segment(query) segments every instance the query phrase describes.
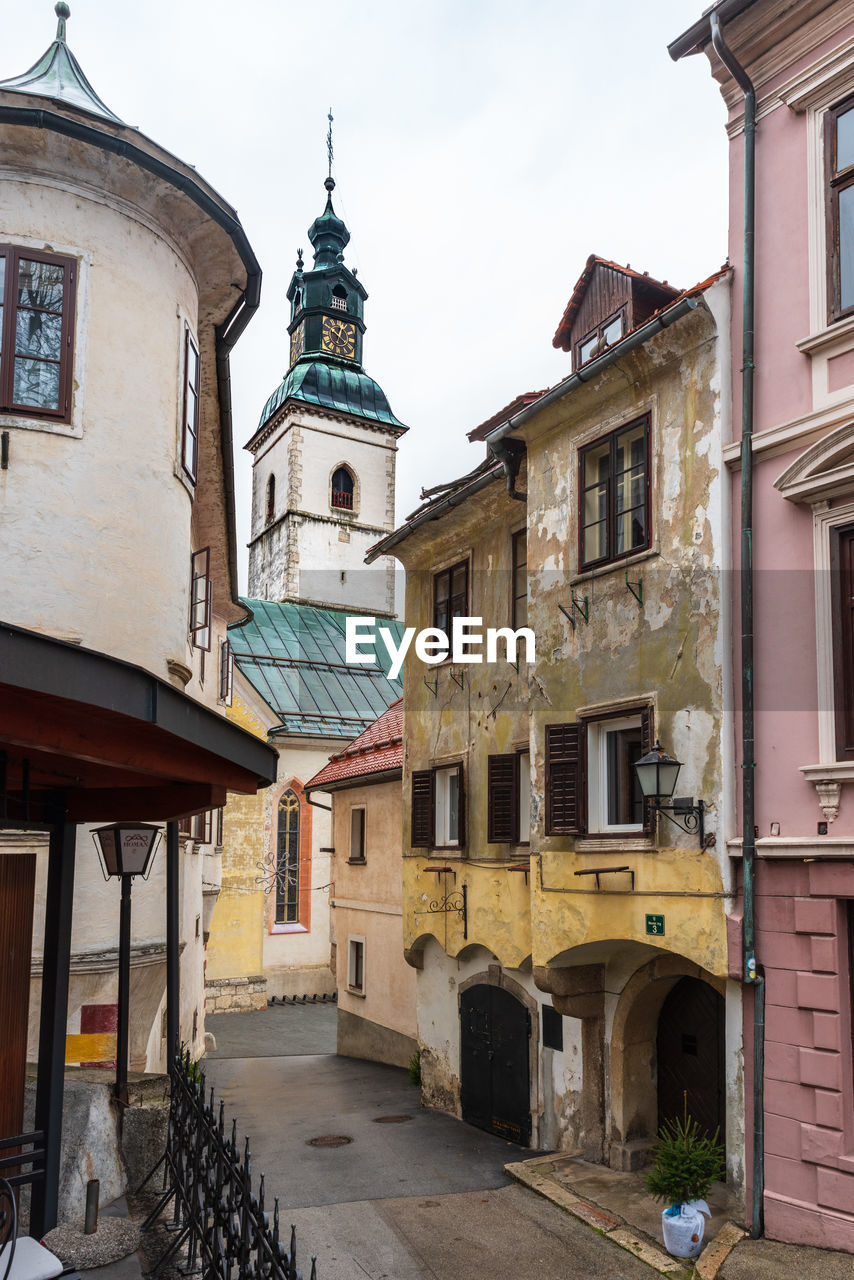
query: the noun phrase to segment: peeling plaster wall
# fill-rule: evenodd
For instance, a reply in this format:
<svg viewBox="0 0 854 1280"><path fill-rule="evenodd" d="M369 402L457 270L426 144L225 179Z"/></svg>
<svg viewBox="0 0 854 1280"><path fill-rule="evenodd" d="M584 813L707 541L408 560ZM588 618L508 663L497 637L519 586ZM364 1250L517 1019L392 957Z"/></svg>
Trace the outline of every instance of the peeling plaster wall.
<svg viewBox="0 0 854 1280"><path fill-rule="evenodd" d="M451 959L433 939L425 942L423 970L417 971L418 1033L421 1050L422 1098L424 1105L460 1116L460 1044L459 985L475 978L487 980L491 966L493 981L499 971L494 956L482 947L468 948L463 956ZM532 1147L574 1151L580 1143L576 1124L581 1086L581 1028L577 1019L563 1018L564 1049L560 1051L541 1047L541 1007L552 1002L535 987L531 973L509 968L503 971L508 979L519 985L536 1005L532 1020L530 1056L534 1066L531 1094L533 1126Z"/></svg>

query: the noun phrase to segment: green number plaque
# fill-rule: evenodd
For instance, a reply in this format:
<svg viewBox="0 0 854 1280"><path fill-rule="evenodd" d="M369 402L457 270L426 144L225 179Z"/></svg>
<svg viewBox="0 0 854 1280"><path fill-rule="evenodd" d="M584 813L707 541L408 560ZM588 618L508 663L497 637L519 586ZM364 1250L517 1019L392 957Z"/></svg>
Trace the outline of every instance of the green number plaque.
<svg viewBox="0 0 854 1280"><path fill-rule="evenodd" d="M663 936L665 933L665 919L664 915L647 914L645 918L646 924L646 933L649 935Z"/></svg>

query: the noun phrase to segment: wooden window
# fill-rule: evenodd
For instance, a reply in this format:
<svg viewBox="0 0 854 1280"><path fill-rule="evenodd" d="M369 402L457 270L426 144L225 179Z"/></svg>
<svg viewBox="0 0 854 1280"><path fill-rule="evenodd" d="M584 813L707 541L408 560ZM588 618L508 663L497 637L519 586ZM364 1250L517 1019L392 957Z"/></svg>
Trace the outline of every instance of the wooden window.
<svg viewBox="0 0 854 1280"><path fill-rule="evenodd" d="M191 580L190 635L193 647L210 652L211 644L212 588L210 576L210 547L195 552L191 558Z"/></svg>
<svg viewBox="0 0 854 1280"><path fill-rule="evenodd" d="M299 923L300 857L300 801L295 792L289 789L282 796L278 805L277 826L275 923Z"/></svg>
<svg viewBox="0 0 854 1280"><path fill-rule="evenodd" d="M12 246L0 246L0 410L33 417L47 417L69 423L71 410L74 311L77 267L73 259Z"/></svg>
<svg viewBox="0 0 854 1280"><path fill-rule="evenodd" d="M413 771L412 778L411 831L411 846L416 847L430 847L434 844L433 835L433 770Z"/></svg>
<svg viewBox="0 0 854 1280"><path fill-rule="evenodd" d="M349 862L365 863L366 859L366 847L365 843L366 827L366 811L364 807L360 807L351 809L350 840Z"/></svg>
<svg viewBox="0 0 854 1280"><path fill-rule="evenodd" d="M519 756L515 753L488 756L487 766L487 841L491 843L516 843L518 839L519 807Z"/></svg>
<svg viewBox="0 0 854 1280"><path fill-rule="evenodd" d="M494 843L527 844L530 838L530 753L525 749L510 753L489 756L487 764L487 842Z"/></svg>
<svg viewBox="0 0 854 1280"><path fill-rule="evenodd" d="M219 846L222 846L223 842L224 808L220 806L216 811L215 843Z"/></svg>
<svg viewBox="0 0 854 1280"><path fill-rule="evenodd" d="M434 595L433 626L449 634L453 618L467 616L469 605L468 578L468 561L463 561L439 573L434 576Z"/></svg>
<svg viewBox="0 0 854 1280"><path fill-rule="evenodd" d="M527 563L527 530L523 529L513 535L512 540L512 625L514 630L528 625L527 616L528 594Z"/></svg>
<svg viewBox="0 0 854 1280"><path fill-rule="evenodd" d="M184 385L182 441L182 465L183 469L192 482L196 483L198 464L199 411L200 393L200 365L199 352L189 328L185 326L184 361Z"/></svg>
<svg viewBox="0 0 854 1280"><path fill-rule="evenodd" d="M850 97L827 113L825 123L828 318L832 322L854 311L854 97Z"/></svg>
<svg viewBox="0 0 854 1280"><path fill-rule="evenodd" d="M584 829L585 761L583 726L578 723L546 726L545 735L546 804L545 819L545 835L580 834Z"/></svg>
<svg viewBox="0 0 854 1280"><path fill-rule="evenodd" d="M365 940L360 938L349 938L348 970L348 988L363 995L365 986Z"/></svg>
<svg viewBox="0 0 854 1280"><path fill-rule="evenodd" d="M579 566L583 570L622 558L650 546L649 457L649 417L645 416L581 449L579 457L580 507L580 541Z"/></svg>
<svg viewBox="0 0 854 1280"><path fill-rule="evenodd" d="M412 776L412 798L411 843L414 847L456 848L465 845L465 805L463 764L438 766L428 770L414 772Z"/></svg>
<svg viewBox="0 0 854 1280"><path fill-rule="evenodd" d="M228 640L220 640L219 700L227 706L232 706L233 700L233 673L234 667L233 654Z"/></svg>
<svg viewBox="0 0 854 1280"><path fill-rule="evenodd" d="M353 510L354 486L354 477L347 467L340 467L333 473L331 485L331 505L335 508Z"/></svg>
<svg viewBox="0 0 854 1280"><path fill-rule="evenodd" d="M854 759L854 525L832 530L831 551L831 573L834 700L837 761Z"/></svg>
<svg viewBox="0 0 854 1280"><path fill-rule="evenodd" d="M601 354L609 347L613 345L623 337L625 329L625 321L623 310L608 317L593 330L583 336L576 344L576 367Z"/></svg>
<svg viewBox="0 0 854 1280"><path fill-rule="evenodd" d="M266 525L272 523L275 517L276 487L275 475L271 473L268 479L266 494Z"/></svg>
<svg viewBox="0 0 854 1280"><path fill-rule="evenodd" d="M209 810L193 816L190 834L195 841L201 844L210 844L212 840L213 824L213 811Z"/></svg>
<svg viewBox="0 0 854 1280"><path fill-rule="evenodd" d="M641 795L634 768L634 763L651 749L653 738L653 712L650 706L636 711L617 709L611 715L584 719L574 724L546 726L546 835L595 834L619 836L634 833L650 833L653 828L653 814Z"/></svg>

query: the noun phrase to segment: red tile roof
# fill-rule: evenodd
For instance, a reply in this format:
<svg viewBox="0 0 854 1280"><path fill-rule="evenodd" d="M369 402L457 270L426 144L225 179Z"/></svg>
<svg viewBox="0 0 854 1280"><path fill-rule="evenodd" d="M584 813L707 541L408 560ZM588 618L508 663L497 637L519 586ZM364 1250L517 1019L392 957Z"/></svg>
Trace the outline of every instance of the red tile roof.
<svg viewBox="0 0 854 1280"><path fill-rule="evenodd" d="M330 762L305 785L305 789L323 789L348 781L395 769L402 769L403 757L403 700L399 699L342 751L331 757Z"/></svg>
<svg viewBox="0 0 854 1280"><path fill-rule="evenodd" d="M541 397L546 392L542 391L522 393L507 405L471 431L467 433L468 440L473 442L485 440L489 433L502 424L521 410Z"/></svg>

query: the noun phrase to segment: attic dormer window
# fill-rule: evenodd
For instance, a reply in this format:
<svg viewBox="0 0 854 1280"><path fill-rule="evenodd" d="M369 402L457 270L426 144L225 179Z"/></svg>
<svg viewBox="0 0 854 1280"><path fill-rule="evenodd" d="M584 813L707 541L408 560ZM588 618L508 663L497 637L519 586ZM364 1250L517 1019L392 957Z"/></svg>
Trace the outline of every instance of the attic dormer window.
<svg viewBox="0 0 854 1280"><path fill-rule="evenodd" d="M345 311L347 310L347 295L346 290L340 285L333 287L331 303L334 309Z"/></svg>
<svg viewBox="0 0 854 1280"><path fill-rule="evenodd" d="M622 338L624 332L623 315L621 311L616 316L612 316L581 340L577 349L577 364L580 365L601 354L607 349Z"/></svg>

